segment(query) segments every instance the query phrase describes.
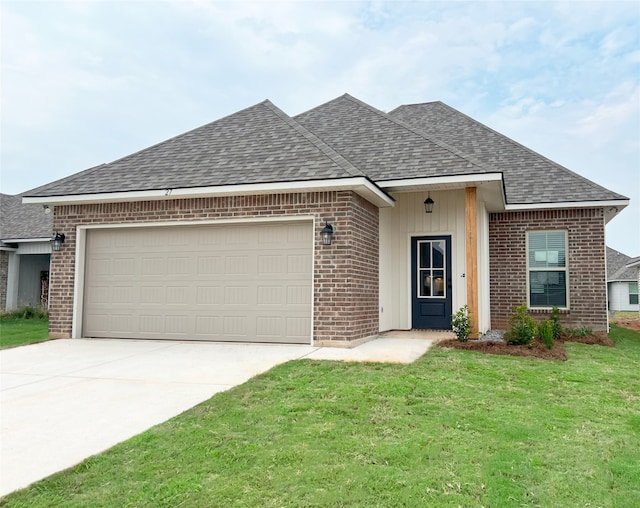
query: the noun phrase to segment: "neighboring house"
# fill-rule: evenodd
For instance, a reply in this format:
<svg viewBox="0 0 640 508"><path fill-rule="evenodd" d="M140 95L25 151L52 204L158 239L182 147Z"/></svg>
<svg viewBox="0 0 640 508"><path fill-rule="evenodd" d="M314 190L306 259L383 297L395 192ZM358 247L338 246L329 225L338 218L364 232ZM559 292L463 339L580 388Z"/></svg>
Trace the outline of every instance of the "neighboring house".
<svg viewBox="0 0 640 508"><path fill-rule="evenodd" d="M639 311L638 298L638 270L627 265L632 262L632 258L611 248L607 247L607 280L609 300L608 308L612 311Z"/></svg>
<svg viewBox="0 0 640 508"><path fill-rule="evenodd" d="M628 269L635 270L636 279L636 283L635 287L630 287L630 295L633 294L633 290L635 289L635 298L629 297L636 302L639 311L640 313L640 305L638 301L638 289L640 286L640 256L637 257L633 258L627 263L626 268Z"/></svg>
<svg viewBox="0 0 640 508"><path fill-rule="evenodd" d="M22 196L0 194L0 310L10 310L27 305L48 307L48 295L53 214L45 212L43 206L22 203Z"/></svg>
<svg viewBox="0 0 640 508"><path fill-rule="evenodd" d="M386 114L346 94L293 118L266 101L108 164L103 164L27 192L24 202L54 207L54 229L67 237L62 249L52 255L50 335L54 337L117 337L279 342L350 346L392 329L450 329L451 313L468 304L476 331L507 327L514 306L526 302L538 320L547 317L554 306L560 307L564 325L607 330L604 227L627 204L629 199L593 183L440 102L403 106Z"/></svg>

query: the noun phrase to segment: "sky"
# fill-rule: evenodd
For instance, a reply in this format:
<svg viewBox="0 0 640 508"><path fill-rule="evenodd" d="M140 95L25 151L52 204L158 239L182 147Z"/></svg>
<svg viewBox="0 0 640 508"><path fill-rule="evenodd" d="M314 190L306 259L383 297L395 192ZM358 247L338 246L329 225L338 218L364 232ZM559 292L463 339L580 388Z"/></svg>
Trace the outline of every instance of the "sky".
<svg viewBox="0 0 640 508"><path fill-rule="evenodd" d="M631 199L631 204L607 225L607 245L633 257L640 255L640 1L591 2L457 1L232 1L0 0L0 193L16 194L88 168L113 160L268 99L291 116L348 93L385 112L400 105L440 100L585 177Z"/></svg>

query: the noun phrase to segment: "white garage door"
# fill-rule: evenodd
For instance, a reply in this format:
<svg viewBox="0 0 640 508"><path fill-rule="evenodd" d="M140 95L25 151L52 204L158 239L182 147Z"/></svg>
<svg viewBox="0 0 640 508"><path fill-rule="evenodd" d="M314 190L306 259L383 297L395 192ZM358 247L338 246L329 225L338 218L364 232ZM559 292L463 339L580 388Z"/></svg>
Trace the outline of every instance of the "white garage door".
<svg viewBox="0 0 640 508"><path fill-rule="evenodd" d="M294 343L310 343L311 330L312 256L312 224L308 222L164 227L143 227L87 230L83 318L83 333L84 337L137 338Z"/></svg>

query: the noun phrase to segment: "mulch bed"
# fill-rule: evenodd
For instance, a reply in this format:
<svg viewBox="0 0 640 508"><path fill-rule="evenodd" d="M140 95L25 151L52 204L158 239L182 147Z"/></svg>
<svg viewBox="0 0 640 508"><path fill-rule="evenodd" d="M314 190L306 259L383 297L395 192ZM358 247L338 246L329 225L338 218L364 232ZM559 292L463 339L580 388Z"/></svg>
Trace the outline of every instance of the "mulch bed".
<svg viewBox="0 0 640 508"><path fill-rule="evenodd" d="M566 360L567 356L564 342L579 342L585 344L597 345L613 347L615 343L604 333L592 333L591 335L580 337L572 337L564 335L558 341L554 342L552 349L548 349L540 340L536 340L531 346L521 345L509 345L505 342L470 340L466 342L461 342L456 339L450 339L438 342L437 346L445 348L451 348L476 351L481 353L503 355L532 357L551 360Z"/></svg>

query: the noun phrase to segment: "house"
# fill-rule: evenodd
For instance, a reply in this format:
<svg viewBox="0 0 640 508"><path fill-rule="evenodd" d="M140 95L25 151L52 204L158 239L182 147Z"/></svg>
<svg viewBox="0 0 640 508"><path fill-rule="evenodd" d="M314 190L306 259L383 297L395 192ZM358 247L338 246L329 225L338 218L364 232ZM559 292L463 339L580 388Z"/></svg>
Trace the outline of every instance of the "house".
<svg viewBox="0 0 640 508"><path fill-rule="evenodd" d="M442 103L407 105L385 113L347 94L292 118L268 100L110 163L103 164L27 192L24 202L54 207L54 229L66 238L61 250L53 253L49 334L53 337L109 337L310 343L318 345L353 346L391 329L449 329L451 313L468 304L475 332L507 327L513 307L527 301L531 313L542 320L557 305L565 325L607 330L604 227L627 204L629 199L591 182Z"/></svg>
<svg viewBox="0 0 640 508"><path fill-rule="evenodd" d="M607 281L609 300L608 305L609 311L639 311L638 298L638 270L631 267L627 266L633 259L614 249L607 247L606 251L607 255Z"/></svg>
<svg viewBox="0 0 640 508"><path fill-rule="evenodd" d="M44 212L52 210L37 205L23 204L21 195L12 195L0 194L0 310L11 310L28 305L35 306L48 306L48 296L53 218L52 214Z"/></svg>
<svg viewBox="0 0 640 508"><path fill-rule="evenodd" d="M637 305L638 310L640 313L640 305L638 301L638 289L640 286L640 256L633 258L627 263L626 268L628 269L635 270L636 279L636 283L635 287L632 285L629 286L630 301L634 301ZM632 296L634 293L635 289L635 298Z"/></svg>

